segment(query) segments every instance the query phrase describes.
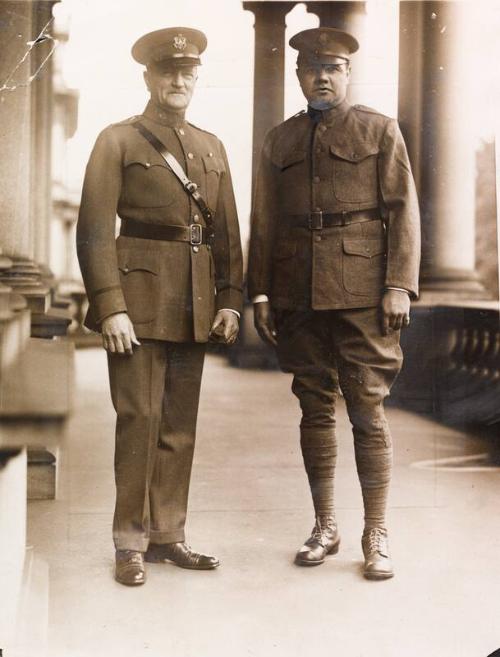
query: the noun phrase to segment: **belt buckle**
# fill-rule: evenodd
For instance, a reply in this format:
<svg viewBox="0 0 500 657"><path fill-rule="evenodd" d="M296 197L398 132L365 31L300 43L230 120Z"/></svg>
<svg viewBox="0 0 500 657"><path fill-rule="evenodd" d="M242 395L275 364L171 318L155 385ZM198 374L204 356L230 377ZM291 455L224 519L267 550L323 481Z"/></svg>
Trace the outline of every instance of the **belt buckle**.
<svg viewBox="0 0 500 657"><path fill-rule="evenodd" d="M323 211L314 211L309 214L308 225L309 230L321 230L323 227Z"/></svg>
<svg viewBox="0 0 500 657"><path fill-rule="evenodd" d="M191 246L198 246L202 244L203 230L202 224L194 223L190 225L190 242Z"/></svg>

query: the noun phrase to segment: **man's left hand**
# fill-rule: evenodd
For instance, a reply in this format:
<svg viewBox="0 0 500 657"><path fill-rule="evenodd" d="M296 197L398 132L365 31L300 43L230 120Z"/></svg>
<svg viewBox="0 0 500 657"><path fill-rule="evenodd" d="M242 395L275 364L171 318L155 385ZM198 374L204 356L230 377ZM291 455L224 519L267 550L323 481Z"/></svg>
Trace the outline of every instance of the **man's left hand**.
<svg viewBox="0 0 500 657"><path fill-rule="evenodd" d="M403 291L388 289L385 293L382 300L382 330L384 335L388 334L390 330L399 330L409 325L410 299L408 293Z"/></svg>
<svg viewBox="0 0 500 657"><path fill-rule="evenodd" d="M212 325L209 336L210 341L215 342L220 342L231 346L235 341L239 330L239 320L237 315L233 312L229 310L219 310Z"/></svg>

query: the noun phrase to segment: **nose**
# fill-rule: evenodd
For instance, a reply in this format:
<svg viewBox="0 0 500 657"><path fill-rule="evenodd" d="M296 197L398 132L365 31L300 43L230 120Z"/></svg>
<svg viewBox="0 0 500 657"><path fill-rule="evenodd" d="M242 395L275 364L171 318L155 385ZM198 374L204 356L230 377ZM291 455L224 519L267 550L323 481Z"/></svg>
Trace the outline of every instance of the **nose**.
<svg viewBox="0 0 500 657"><path fill-rule="evenodd" d="M174 86L178 87L182 87L184 83L183 78L181 71L176 71L176 72L173 78L173 82Z"/></svg>
<svg viewBox="0 0 500 657"><path fill-rule="evenodd" d="M317 81L320 82L327 82L328 80L328 76L327 76L325 68L322 67L317 70Z"/></svg>

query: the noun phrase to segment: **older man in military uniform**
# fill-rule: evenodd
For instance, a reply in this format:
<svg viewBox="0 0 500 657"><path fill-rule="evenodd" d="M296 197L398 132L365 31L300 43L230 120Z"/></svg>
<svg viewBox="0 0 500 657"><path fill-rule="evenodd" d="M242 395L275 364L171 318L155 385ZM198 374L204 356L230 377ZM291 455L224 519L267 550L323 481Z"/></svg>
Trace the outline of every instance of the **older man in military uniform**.
<svg viewBox="0 0 500 657"><path fill-rule="evenodd" d="M418 205L406 150L397 122L368 107L348 104L346 95L350 72L350 56L359 46L352 36L331 27L301 31L289 41L298 52L297 75L309 108L271 130L265 139L255 194L249 262L248 287L254 305L256 329L264 340L276 346L280 365L294 375L292 389L300 402L302 413L300 432L303 458L310 485L316 517L314 531L296 555L296 564L307 566L323 563L326 555L337 552L340 540L335 516L333 484L337 450L335 432L335 400L342 389L353 430L357 469L363 494L365 525L361 543L365 559L364 576L370 579L386 579L394 574L387 541L386 506L392 459L392 443L382 404L402 364L399 330L409 322L410 298L417 296L420 247Z"/></svg>
<svg viewBox="0 0 500 657"><path fill-rule="evenodd" d="M193 552L185 543L184 530L204 354L209 338L230 344L236 339L242 295L242 263L239 229L228 162L223 145L217 137L186 122L185 111L193 94L200 57L206 46L205 34L189 28L169 28L144 35L133 45L132 56L147 68L143 76L151 96L143 114L110 126L100 133L87 166L77 232L78 255L89 300L88 327L101 332L108 359L112 400L117 414L115 463L116 497L113 531L116 554L116 580L129 586L145 582L144 560L155 562L171 561L185 568L210 569L219 565L217 558ZM121 218L120 236L115 240L115 214Z"/></svg>

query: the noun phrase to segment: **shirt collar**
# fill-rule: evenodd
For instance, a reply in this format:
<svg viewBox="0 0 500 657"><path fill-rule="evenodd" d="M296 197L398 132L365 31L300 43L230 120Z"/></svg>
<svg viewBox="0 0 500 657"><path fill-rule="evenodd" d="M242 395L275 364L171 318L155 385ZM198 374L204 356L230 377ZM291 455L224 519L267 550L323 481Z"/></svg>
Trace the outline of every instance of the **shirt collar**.
<svg viewBox="0 0 500 657"><path fill-rule="evenodd" d="M178 128L186 125L186 122L184 112L177 112L159 107L150 99L143 113L144 116L162 125L174 128Z"/></svg>

